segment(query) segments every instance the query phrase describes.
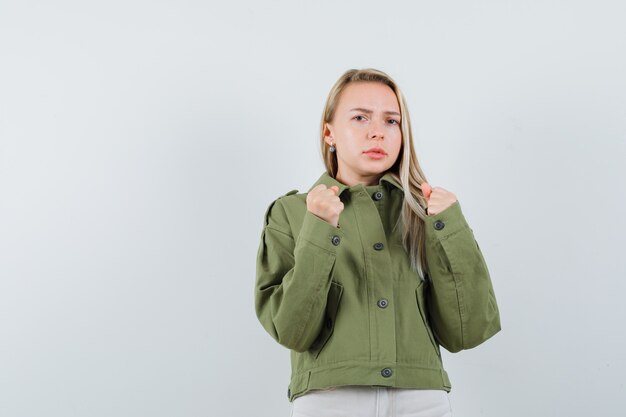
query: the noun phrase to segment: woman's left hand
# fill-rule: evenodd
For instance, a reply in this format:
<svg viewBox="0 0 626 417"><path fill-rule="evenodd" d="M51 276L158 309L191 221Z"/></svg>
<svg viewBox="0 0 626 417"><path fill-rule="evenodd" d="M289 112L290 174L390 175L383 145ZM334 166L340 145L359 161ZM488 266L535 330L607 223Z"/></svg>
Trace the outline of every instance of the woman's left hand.
<svg viewBox="0 0 626 417"><path fill-rule="evenodd" d="M458 200L455 194L440 187L432 187L427 183L425 182L421 185L423 194L427 201L427 215L434 215L440 213Z"/></svg>

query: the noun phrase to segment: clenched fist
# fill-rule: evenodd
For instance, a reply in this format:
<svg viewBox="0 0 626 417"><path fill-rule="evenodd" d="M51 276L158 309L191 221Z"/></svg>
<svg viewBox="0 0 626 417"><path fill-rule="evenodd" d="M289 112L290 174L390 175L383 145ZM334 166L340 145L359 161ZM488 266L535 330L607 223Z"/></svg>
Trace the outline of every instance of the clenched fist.
<svg viewBox="0 0 626 417"><path fill-rule="evenodd" d="M421 186L424 197L427 199L427 215L434 215L441 212L458 200L455 194L440 187L436 187L432 188L428 183L424 182Z"/></svg>
<svg viewBox="0 0 626 417"><path fill-rule="evenodd" d="M335 186L328 188L323 184L319 184L309 192L306 198L307 210L326 221L332 225L338 227L339 216L344 209L344 205L337 194L339 188Z"/></svg>

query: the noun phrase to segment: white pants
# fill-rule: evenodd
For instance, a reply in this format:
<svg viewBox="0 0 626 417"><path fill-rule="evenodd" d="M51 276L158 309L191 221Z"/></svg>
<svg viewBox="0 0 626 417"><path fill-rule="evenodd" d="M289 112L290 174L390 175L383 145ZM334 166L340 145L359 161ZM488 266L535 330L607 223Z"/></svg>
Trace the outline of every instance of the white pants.
<svg viewBox="0 0 626 417"><path fill-rule="evenodd" d="M452 417L452 411L448 393L444 390L432 390L350 385L348 386L341 386L320 390L312 390L301 396L294 399L291 404L291 417Z"/></svg>

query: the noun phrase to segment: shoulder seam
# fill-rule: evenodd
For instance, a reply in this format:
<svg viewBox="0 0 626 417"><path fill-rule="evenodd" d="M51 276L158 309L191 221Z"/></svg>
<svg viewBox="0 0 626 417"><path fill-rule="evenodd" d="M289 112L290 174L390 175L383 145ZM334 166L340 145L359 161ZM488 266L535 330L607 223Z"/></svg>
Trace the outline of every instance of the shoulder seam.
<svg viewBox="0 0 626 417"><path fill-rule="evenodd" d="M291 233L285 231L269 225L266 225L265 227L266 229L270 229L274 231L278 232L287 236L293 240L294 239Z"/></svg>
<svg viewBox="0 0 626 417"><path fill-rule="evenodd" d="M272 208L277 204L283 207L280 208L284 211L284 206L283 206L282 205L281 199L285 196L279 196L279 197L272 201L270 204L269 208L267 209L265 222L264 227L264 229L270 229L281 233L289 237L293 240L294 239L290 231L270 225L269 220L269 215Z"/></svg>

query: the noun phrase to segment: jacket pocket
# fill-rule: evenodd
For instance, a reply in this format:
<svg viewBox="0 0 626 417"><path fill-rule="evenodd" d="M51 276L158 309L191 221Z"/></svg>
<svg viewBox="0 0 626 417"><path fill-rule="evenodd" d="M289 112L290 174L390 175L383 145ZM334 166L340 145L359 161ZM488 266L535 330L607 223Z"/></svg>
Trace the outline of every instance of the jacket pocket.
<svg viewBox="0 0 626 417"><path fill-rule="evenodd" d="M426 298L424 293L428 284L421 280L420 283L416 289L416 300L421 317L429 337L434 348L438 356L441 357L441 354L439 345L435 339L429 322L426 303Z"/></svg>
<svg viewBox="0 0 626 417"><path fill-rule="evenodd" d="M331 285L328 296L323 326L318 336L311 346L308 350L313 356L315 358L317 358L331 336L335 327L335 321L338 309L343 292L343 286L335 281L331 281Z"/></svg>

